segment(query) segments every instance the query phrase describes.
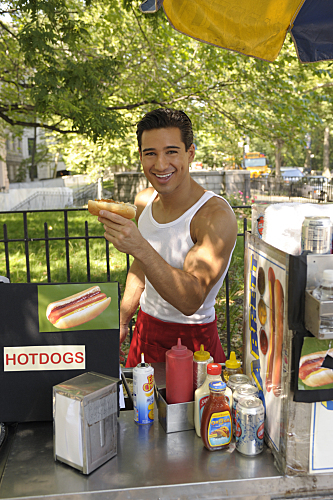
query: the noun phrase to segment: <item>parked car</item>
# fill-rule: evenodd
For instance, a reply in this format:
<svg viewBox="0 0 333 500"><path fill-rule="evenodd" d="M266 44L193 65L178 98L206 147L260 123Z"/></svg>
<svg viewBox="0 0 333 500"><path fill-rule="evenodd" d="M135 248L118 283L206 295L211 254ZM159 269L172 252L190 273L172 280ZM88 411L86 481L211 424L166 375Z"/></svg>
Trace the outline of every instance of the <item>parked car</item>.
<svg viewBox="0 0 333 500"><path fill-rule="evenodd" d="M315 200L322 201L327 201L327 197L328 187L329 180L325 177L321 176L304 176L299 182L297 189L297 195L303 197Z"/></svg>

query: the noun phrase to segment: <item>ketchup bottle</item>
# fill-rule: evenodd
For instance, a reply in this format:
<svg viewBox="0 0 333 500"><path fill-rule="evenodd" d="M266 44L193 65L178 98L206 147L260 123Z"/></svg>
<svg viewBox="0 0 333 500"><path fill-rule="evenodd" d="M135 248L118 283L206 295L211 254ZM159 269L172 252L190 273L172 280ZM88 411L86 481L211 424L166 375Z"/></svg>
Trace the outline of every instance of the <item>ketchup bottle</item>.
<svg viewBox="0 0 333 500"><path fill-rule="evenodd" d="M181 339L179 338L176 346L172 346L170 350L166 352L166 400L168 404L173 404L193 401L193 352L189 350L186 346L181 344Z"/></svg>

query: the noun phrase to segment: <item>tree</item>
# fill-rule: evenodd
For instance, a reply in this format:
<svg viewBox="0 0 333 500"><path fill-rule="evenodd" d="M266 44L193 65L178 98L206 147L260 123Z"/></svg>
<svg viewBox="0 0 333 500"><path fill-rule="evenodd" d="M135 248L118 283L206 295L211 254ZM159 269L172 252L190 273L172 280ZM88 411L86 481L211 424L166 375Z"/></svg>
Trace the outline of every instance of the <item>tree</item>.
<svg viewBox="0 0 333 500"><path fill-rule="evenodd" d="M317 70L314 65L303 66L298 62L292 42L285 44L280 56L275 63L269 63L226 51L194 40L175 31L170 27L161 10L155 15L142 15L136 7L142 2L135 0L97 0L93 3L70 0L10 0L7 9L11 14L11 23L0 22L0 118L8 124L36 127L40 126L58 134L58 147L62 143L64 154L75 170L100 172L108 165L138 168L134 131L136 121L145 111L162 106L180 107L189 113L194 123L198 145L197 155L208 165L221 166L224 156L237 156L237 143L244 134L250 137L251 144L261 143L268 150L283 142L281 152L294 150L299 156L306 131L319 123L321 109L316 92L309 92L310 85L329 82L330 76L325 69Z"/></svg>

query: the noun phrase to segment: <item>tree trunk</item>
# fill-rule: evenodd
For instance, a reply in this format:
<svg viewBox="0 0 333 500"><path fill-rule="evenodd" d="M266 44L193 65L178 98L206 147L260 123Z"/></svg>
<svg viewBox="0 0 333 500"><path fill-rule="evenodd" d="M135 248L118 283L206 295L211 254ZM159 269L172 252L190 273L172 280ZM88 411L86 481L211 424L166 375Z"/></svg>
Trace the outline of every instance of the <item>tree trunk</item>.
<svg viewBox="0 0 333 500"><path fill-rule="evenodd" d="M34 181L35 175L35 165L36 147L37 129L37 127L34 127L34 137L32 153L31 161L30 174L30 180L33 181Z"/></svg>
<svg viewBox="0 0 333 500"><path fill-rule="evenodd" d="M279 138L275 140L274 139L275 151L275 166L276 172L275 170L275 175L278 179L281 175L281 167L282 151L282 147L284 143L283 139Z"/></svg>
<svg viewBox="0 0 333 500"><path fill-rule="evenodd" d="M311 149L306 149L306 156L304 165L304 169L312 171L311 170Z"/></svg>
<svg viewBox="0 0 333 500"><path fill-rule="evenodd" d="M330 130L328 126L326 126L324 132L323 152L323 175L325 175L325 170L327 174L327 172L329 172L329 155L330 151L329 144L329 140Z"/></svg>

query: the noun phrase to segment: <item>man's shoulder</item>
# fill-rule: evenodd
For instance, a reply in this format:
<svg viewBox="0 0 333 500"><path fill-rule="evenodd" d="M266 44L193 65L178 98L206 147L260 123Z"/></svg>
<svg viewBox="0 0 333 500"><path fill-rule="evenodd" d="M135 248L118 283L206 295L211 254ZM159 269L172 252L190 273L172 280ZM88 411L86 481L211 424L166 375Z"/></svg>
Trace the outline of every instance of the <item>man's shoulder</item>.
<svg viewBox="0 0 333 500"><path fill-rule="evenodd" d="M153 187L149 187L138 193L135 198L135 202L134 203L137 208L137 212L136 216L137 220L148 203L151 197L154 192L154 188Z"/></svg>
<svg viewBox="0 0 333 500"><path fill-rule="evenodd" d="M223 216L229 218L234 218L235 216L233 211L231 207L225 199L217 196L212 196L198 211L196 215L199 217L206 217L210 218L213 216Z"/></svg>
<svg viewBox="0 0 333 500"><path fill-rule="evenodd" d="M193 218L191 228L196 235L196 240L206 233L211 231L219 233L222 231L228 233L237 233L237 221L234 212L228 203L222 198L215 196L213 196L199 209Z"/></svg>

